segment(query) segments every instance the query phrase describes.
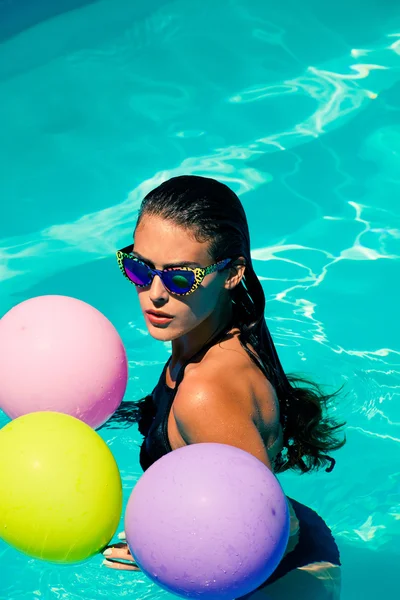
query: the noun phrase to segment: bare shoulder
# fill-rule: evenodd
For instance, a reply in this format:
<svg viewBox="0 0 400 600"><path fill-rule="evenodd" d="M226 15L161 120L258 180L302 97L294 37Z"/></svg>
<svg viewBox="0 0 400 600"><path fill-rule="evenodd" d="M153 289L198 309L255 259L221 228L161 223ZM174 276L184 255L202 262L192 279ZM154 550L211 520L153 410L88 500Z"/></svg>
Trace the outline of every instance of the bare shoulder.
<svg viewBox="0 0 400 600"><path fill-rule="evenodd" d="M174 400L174 413L181 413L182 411L205 410L217 409L220 410L231 405L233 400L238 396L238 390L227 373L222 372L220 373L214 372L214 368L208 368L204 365L195 368L186 373L179 387Z"/></svg>
<svg viewBox="0 0 400 600"><path fill-rule="evenodd" d="M279 437L280 424L279 419L279 406L274 390L260 369L255 365L241 345L239 339L232 338L219 344L210 349L199 363L188 365L175 397L169 419L169 433L171 445L174 449L192 443L211 442L228 444L245 450L263 462L268 468L272 469L269 448Z"/></svg>
<svg viewBox="0 0 400 600"><path fill-rule="evenodd" d="M256 421L259 417L264 424L268 421L275 422L278 416L278 403L274 389L260 369L251 359L241 344L237 336L233 337L211 348L199 363L189 365L185 371L185 375L179 387L174 403L174 409L178 411L199 409L211 411L220 410L223 414L224 409L237 414L244 412Z"/></svg>

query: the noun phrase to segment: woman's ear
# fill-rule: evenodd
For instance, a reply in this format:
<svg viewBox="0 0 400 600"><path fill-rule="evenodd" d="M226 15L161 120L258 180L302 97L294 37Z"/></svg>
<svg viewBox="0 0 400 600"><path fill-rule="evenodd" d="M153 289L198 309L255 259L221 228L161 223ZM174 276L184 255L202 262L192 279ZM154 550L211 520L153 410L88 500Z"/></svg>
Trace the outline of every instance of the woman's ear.
<svg viewBox="0 0 400 600"><path fill-rule="evenodd" d="M239 257L231 264L229 271L229 275L225 282L225 289L232 290L240 283L244 275L246 266L246 262L244 257Z"/></svg>

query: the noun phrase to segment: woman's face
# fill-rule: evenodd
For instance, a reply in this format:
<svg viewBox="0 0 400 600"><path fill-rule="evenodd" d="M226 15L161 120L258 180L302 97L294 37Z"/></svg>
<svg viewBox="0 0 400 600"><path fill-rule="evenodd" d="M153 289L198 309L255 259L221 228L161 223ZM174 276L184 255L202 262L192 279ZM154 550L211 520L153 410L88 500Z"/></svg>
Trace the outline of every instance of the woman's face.
<svg viewBox="0 0 400 600"><path fill-rule="evenodd" d="M215 311L227 297L227 291L224 285L227 278L227 271L212 273L206 276L199 287L192 293L186 296L180 296L172 294L165 288L160 278L156 275L149 287L137 288L141 308L144 314L149 333L156 339L164 341L170 341L186 334L193 330ZM144 215L135 233L134 246L134 253L151 267L161 270L170 264L178 264L190 262L195 264L189 266L206 267L215 262L208 253L209 242L199 242L185 229L159 217L149 216ZM146 311L161 311L174 317L166 323L162 324L152 322Z"/></svg>

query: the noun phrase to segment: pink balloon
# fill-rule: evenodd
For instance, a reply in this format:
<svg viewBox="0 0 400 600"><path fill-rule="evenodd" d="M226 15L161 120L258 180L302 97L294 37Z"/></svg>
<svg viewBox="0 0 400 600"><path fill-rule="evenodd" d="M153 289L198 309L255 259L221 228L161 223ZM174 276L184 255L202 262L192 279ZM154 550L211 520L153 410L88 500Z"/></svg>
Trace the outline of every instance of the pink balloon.
<svg viewBox="0 0 400 600"><path fill-rule="evenodd" d="M54 411L69 414L96 428L103 424L118 408L126 391L128 373L126 354L122 341L115 328L105 316L89 304L74 298L63 296L50 295L35 297L18 304L0 319L0 408L11 418L38 411Z"/></svg>

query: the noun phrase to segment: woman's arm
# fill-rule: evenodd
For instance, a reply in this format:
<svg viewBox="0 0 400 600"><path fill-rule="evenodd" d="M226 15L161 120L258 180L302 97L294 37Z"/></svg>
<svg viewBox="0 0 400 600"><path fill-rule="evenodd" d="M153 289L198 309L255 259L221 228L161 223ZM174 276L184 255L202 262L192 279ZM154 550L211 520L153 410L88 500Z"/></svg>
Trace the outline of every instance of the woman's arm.
<svg viewBox="0 0 400 600"><path fill-rule="evenodd" d="M179 388L173 406L173 413L179 434L186 444L210 442L221 443L235 446L248 452L260 460L272 471L272 467L263 440L242 398L237 397L243 390L238 391L232 382L226 380L214 381L198 377L194 374L186 375ZM299 523L290 501L288 501L290 516L290 536L285 555L293 550L298 541ZM271 393L271 406L275 403ZM275 423L271 421L271 428L276 427Z"/></svg>
<svg viewBox="0 0 400 600"><path fill-rule="evenodd" d="M173 413L179 434L186 444L213 442L231 445L242 449L252 454L272 470L271 463L261 436L242 398L238 397L238 392L233 385L223 381L208 380L193 374L187 374L179 387L173 406Z"/></svg>
<svg viewBox="0 0 400 600"><path fill-rule="evenodd" d="M244 410L244 403L239 398L240 393L230 382L224 381L217 383L187 374L179 387L173 405L173 415L182 441L186 444L209 442L223 443L238 447L255 456L271 469L271 464L262 439L248 411ZM138 570L126 544L118 544L106 549L105 553L106 559L104 563L107 567L124 570ZM293 550L297 542L298 521L289 501L289 508L291 515L291 534L285 554Z"/></svg>

